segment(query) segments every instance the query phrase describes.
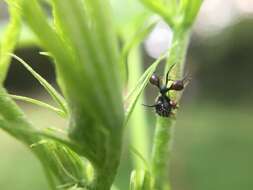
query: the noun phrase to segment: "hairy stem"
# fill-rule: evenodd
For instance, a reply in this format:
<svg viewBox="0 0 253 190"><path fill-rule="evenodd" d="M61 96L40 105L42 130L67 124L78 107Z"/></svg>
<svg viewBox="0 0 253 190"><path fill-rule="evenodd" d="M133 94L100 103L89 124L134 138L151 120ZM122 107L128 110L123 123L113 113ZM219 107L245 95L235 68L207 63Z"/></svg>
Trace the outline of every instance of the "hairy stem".
<svg viewBox="0 0 253 190"><path fill-rule="evenodd" d="M170 157L171 148L172 136L171 132L172 128L175 124L175 119L171 118L165 118L157 117L156 129L154 139L152 153L152 174L154 178L154 189L158 190L169 189L168 176L168 169ZM187 50L190 33L186 31L181 32L176 30L174 32L173 44L176 48L172 48L170 55L168 59L165 71L166 74L168 68L173 64L176 63L176 65L171 76L173 78L181 78L183 74L185 56ZM179 101L181 94L177 93L171 94L171 99Z"/></svg>
<svg viewBox="0 0 253 190"><path fill-rule="evenodd" d="M154 177L155 180L154 189L158 190L162 190L167 180L168 176L168 160L170 156L171 148L170 149L171 139L171 128L174 124L175 123L172 119L159 117L157 119L154 143L152 154L152 173Z"/></svg>
<svg viewBox="0 0 253 190"><path fill-rule="evenodd" d="M167 59L167 63L165 68L164 75L166 74L168 69L172 64L176 64L171 74L170 73L171 78L177 79L175 78L181 78L183 75L185 64L185 58L187 51L189 41L190 33L189 31L183 31L175 29L173 33L173 40L172 45L173 47L170 52L169 58Z"/></svg>

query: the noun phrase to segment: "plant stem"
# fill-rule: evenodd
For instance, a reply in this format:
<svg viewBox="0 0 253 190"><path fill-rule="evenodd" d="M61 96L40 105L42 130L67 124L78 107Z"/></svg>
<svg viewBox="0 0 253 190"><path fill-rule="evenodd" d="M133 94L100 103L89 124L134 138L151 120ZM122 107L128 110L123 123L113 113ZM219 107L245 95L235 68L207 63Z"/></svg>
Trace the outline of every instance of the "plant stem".
<svg viewBox="0 0 253 190"><path fill-rule="evenodd" d="M175 122L171 119L167 118L157 117L156 129L155 133L154 144L152 154L152 173L155 181L154 182L154 189L158 190L162 190L165 184L166 180L168 176L168 161L170 154L170 149L169 147L171 143L171 128L174 124Z"/></svg>
<svg viewBox="0 0 253 190"><path fill-rule="evenodd" d="M185 64L185 59L187 51L189 41L190 33L188 30L184 31L185 30L181 31L180 29L174 29L173 36L172 47L169 56L168 60L167 58L167 63L164 71L164 75L166 75L168 69L172 64L176 64L174 68L173 69L172 74L170 74L171 77L178 78L182 77L184 69Z"/></svg>
<svg viewBox="0 0 253 190"><path fill-rule="evenodd" d="M143 107L140 105L138 103L132 115L128 125L129 125L130 129L131 140L131 144L147 161L149 157L148 151L149 152L148 146L149 144L148 134L148 130L146 126L148 125L146 115L145 115ZM136 84L136 80L137 82L141 75L142 66L141 63L141 52L139 48L140 47L134 47L131 51L128 57L129 67L129 89L132 89ZM141 159L135 155L133 155L133 159L135 167L136 168L138 169L145 168L145 165ZM140 104L144 102L144 97L140 96L139 100Z"/></svg>
<svg viewBox="0 0 253 190"><path fill-rule="evenodd" d="M152 174L154 178L154 190L163 190L169 188L168 177L168 168L169 164L172 140L171 136L172 136L171 132L172 128L175 124L176 120L171 117L167 118L157 117L157 120L155 133L152 152ZM173 78L181 78L183 74L185 56L187 50L190 33L187 31L174 30L174 34L172 46L176 47L171 49L170 55L167 61L165 72L166 73L168 69L172 64L177 63L171 75ZM174 93L170 95L172 99L179 101L182 93Z"/></svg>

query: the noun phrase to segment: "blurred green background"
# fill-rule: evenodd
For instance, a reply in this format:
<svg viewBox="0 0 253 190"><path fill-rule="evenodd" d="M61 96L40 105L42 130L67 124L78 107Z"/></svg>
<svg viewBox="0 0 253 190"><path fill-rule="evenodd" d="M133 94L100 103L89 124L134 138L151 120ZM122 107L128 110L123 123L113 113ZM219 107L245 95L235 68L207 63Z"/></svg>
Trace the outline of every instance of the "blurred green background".
<svg viewBox="0 0 253 190"><path fill-rule="evenodd" d="M206 0L203 5L194 29L191 43L188 52L186 69L192 77L191 82L185 91L179 112L177 125L174 131L173 152L169 173L172 181L173 190L253 190L253 184L253 85L253 2L249 0L242 1L238 0L225 1L215 0ZM44 190L48 189L42 168L34 156L21 144L4 132L0 130L0 187L4 190ZM19 64L12 63L5 87L12 93L44 100L50 102L49 98L32 76ZM40 50L28 44L17 49L15 53L26 60L37 71L50 82L55 84L54 68L47 58L38 54ZM67 124L52 113L34 106L20 103L27 114L38 127L63 127ZM128 189L131 167L129 151L125 150L122 157L122 161L117 178L117 185L123 190ZM0 2L0 36L7 18L5 3ZM147 102L153 102L157 92L148 86L146 96ZM152 132L154 123L154 113L147 110L150 120L149 127ZM145 60L151 59L146 53Z"/></svg>

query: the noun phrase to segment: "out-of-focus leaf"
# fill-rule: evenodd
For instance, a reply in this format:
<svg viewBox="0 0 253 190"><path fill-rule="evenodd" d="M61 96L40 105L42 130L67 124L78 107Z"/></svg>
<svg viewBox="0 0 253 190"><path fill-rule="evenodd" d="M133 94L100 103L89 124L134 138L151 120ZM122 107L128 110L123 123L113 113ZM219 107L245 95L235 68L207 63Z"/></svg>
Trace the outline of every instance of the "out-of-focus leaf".
<svg viewBox="0 0 253 190"><path fill-rule="evenodd" d="M34 35L28 28L26 25L22 25L20 31L19 38L17 40L16 47L21 49L24 48L29 47L40 46L40 43L39 43L37 38ZM4 39L6 39L4 34L7 29L8 25L8 24L4 22L0 22L0 42ZM8 53L10 53L9 51Z"/></svg>
<svg viewBox="0 0 253 190"><path fill-rule="evenodd" d="M45 89L50 95L53 99L60 107L63 114L64 115L60 114L63 116L63 115L67 116L68 114L68 109L67 104L63 97L49 84L46 80L30 67L24 60L13 54L10 55L17 60L33 75ZM32 102L35 103L36 101ZM20 96L19 99L21 98ZM28 100L27 98L26 101ZM45 108L45 103L44 106ZM59 108L58 110L60 110Z"/></svg>
<svg viewBox="0 0 253 190"><path fill-rule="evenodd" d="M0 46L0 84L1 82L2 84L5 79L8 69L10 61L10 58L7 53L11 53L14 49L18 39L21 29L21 13L20 8L19 6L21 1L15 0L5 0L8 4L10 16L10 21L1 39Z"/></svg>
<svg viewBox="0 0 253 190"><path fill-rule="evenodd" d="M181 0L179 6L179 12L178 14L182 15L181 18L182 18L181 22L182 26L186 28L186 29L192 25L199 11L201 5L203 1L204 0Z"/></svg>
<svg viewBox="0 0 253 190"><path fill-rule="evenodd" d="M60 116L64 118L66 118L66 113L62 110L53 106L50 105L41 101L27 97L15 95L10 95L10 97L16 100L18 100L34 104L35 105L46 108L54 112Z"/></svg>
<svg viewBox="0 0 253 190"><path fill-rule="evenodd" d="M140 159L143 163L143 165L147 168L145 168L148 172L149 170L149 163L148 162L137 149L132 146L131 145L130 149L132 153Z"/></svg>
<svg viewBox="0 0 253 190"><path fill-rule="evenodd" d="M151 0L138 0L141 2L148 8L154 12L155 13L162 17L170 26L171 27L175 26L174 25L174 15L172 13L175 11L171 9L174 7L167 6L160 0L155 0L157 1Z"/></svg>
<svg viewBox="0 0 253 190"><path fill-rule="evenodd" d="M198 13L200 8L203 1L204 0L192 0L189 6L189 9L185 11L185 21L184 21L186 25L191 26L195 20L196 17Z"/></svg>
<svg viewBox="0 0 253 190"><path fill-rule="evenodd" d="M113 185L111 188L111 190L120 190L117 186Z"/></svg>
<svg viewBox="0 0 253 190"><path fill-rule="evenodd" d="M149 172L144 170L135 170L133 171L132 171L130 179L130 189L128 190L150 190L152 189L151 185L152 187L152 181L151 176Z"/></svg>
<svg viewBox="0 0 253 190"><path fill-rule="evenodd" d="M126 65L127 68L127 64L125 63L127 59L128 54L131 49L132 48L138 44L140 44L147 36L152 30L154 27L156 23L156 21L153 22L148 24L141 28L140 31L137 31L130 40L127 41L122 50L120 57L120 61L121 65Z"/></svg>
<svg viewBox="0 0 253 190"><path fill-rule="evenodd" d="M110 0L113 10L115 20L118 27L120 29L124 28L127 25L137 18L141 17L141 15L146 14L149 12L143 7L141 3L135 0L126 0L122 1L116 0Z"/></svg>

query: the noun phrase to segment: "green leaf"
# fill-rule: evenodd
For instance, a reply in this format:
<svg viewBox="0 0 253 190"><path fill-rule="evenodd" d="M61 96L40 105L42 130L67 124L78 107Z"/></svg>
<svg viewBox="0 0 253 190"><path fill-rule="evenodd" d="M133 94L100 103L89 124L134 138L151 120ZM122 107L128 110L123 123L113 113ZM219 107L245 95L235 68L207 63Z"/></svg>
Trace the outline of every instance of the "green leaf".
<svg viewBox="0 0 253 190"><path fill-rule="evenodd" d="M127 65L126 63L127 57L131 49L135 46L141 43L147 36L152 30L157 22L158 21L154 21L148 24L145 23L144 26L140 27L141 29L134 33L132 38L129 41L128 39L122 50L120 57L120 61L121 65Z"/></svg>
<svg viewBox="0 0 253 190"><path fill-rule="evenodd" d="M76 178L81 180L85 179L84 174L82 167L82 162L80 158L68 148L64 146L65 143L68 147L75 148L78 147L68 140L63 138L58 138L57 141L51 141L50 145L48 144L42 144L31 149L33 153L37 156L43 165L47 176L50 182L52 190L56 190L55 182L57 181L63 184L71 182L73 183L73 179L69 177L63 171L59 170L61 166L57 160L53 157L52 152L55 152L61 160L61 164L65 166L64 167L70 174ZM46 137L38 130L28 121L23 113L17 106L6 92L4 88L0 87L0 127L8 133L29 147L33 144L40 142Z"/></svg>
<svg viewBox="0 0 253 190"><path fill-rule="evenodd" d="M94 0L90 1L76 0L52 0L54 21L54 29L47 21L40 5L37 0L24 0L24 16L28 24L38 37L45 49L55 58L58 80L70 106L70 110L71 114L68 134L71 140L83 148L78 153L87 158L93 164L95 175L91 186L98 189L109 189L115 177L120 158L124 115L123 105L121 92L122 88L122 81L120 77L118 43L114 26L112 22L110 6L108 0Z"/></svg>
<svg viewBox="0 0 253 190"><path fill-rule="evenodd" d="M142 105L136 105L136 106L127 125L129 129L129 137L131 146L134 146L137 151L147 160L149 160L150 156L150 137L149 133L150 131L147 126L148 124L146 112ZM140 47L139 44L135 46L134 46L129 53L128 58L127 56L129 75L128 82L127 86L129 90L135 87L137 82L143 73L142 52ZM134 168L141 169L141 168L145 168L145 162L143 162L139 159L140 158L135 156L131 156L133 162ZM138 102L145 102L144 99L144 94L141 94L138 99Z"/></svg>
<svg viewBox="0 0 253 190"><path fill-rule="evenodd" d="M165 5L167 5L168 8L169 6L171 10L176 10L178 5L178 0L163 0Z"/></svg>
<svg viewBox="0 0 253 190"><path fill-rule="evenodd" d="M164 3L158 0L154 1L155 0L138 0L144 4L142 5L144 5L155 13L156 13L162 17L170 26L170 27L174 28L173 27L175 23L174 22L174 15L172 14L174 10L170 9L174 7L165 6Z"/></svg>
<svg viewBox="0 0 253 190"><path fill-rule="evenodd" d="M111 190L120 190L117 186L113 185L111 188Z"/></svg>
<svg viewBox="0 0 253 190"><path fill-rule="evenodd" d="M0 43L0 84L4 82L7 73L10 62L10 57L6 54L12 52L13 52L14 49L17 43L19 35L20 35L21 27L21 13L19 5L21 1L15 0L6 0L9 9L10 19L9 23L3 35L2 40Z"/></svg>
<svg viewBox="0 0 253 190"><path fill-rule="evenodd" d="M122 1L116 0L110 0L113 10L114 16L114 20L116 23L118 28L120 29L125 28L125 26L129 25L129 23L130 23L137 18L140 18L142 14L147 14L148 12L143 5L139 2L135 0L126 0Z"/></svg>
<svg viewBox="0 0 253 190"><path fill-rule="evenodd" d="M63 115L61 113L62 117L64 115L67 116L68 114L68 109L66 101L64 99L51 85L42 77L28 65L24 60L13 54L10 54L11 56L17 60L33 75L45 89L50 95L53 99L60 107L63 113ZM19 99L21 98L20 96ZM35 103L34 101L33 103Z"/></svg>
<svg viewBox="0 0 253 190"><path fill-rule="evenodd" d="M131 145L130 149L132 153L140 159L143 163L143 165L144 165L146 170L149 171L150 171L150 167L148 162L138 150L132 146Z"/></svg>
<svg viewBox="0 0 253 190"><path fill-rule="evenodd" d="M47 49L53 56L56 64L57 80L61 89L65 95L69 95L66 92L66 84L73 85L70 80L66 80L61 76L63 75L67 78L72 78L72 79L76 77L76 75L70 75L70 72L73 72L74 68L69 64L73 62L73 58L67 48L63 42L59 37L51 26L51 22L47 20L47 15L45 15L36 0L23 0L23 15L28 25L37 36L39 41L41 45Z"/></svg>
<svg viewBox="0 0 253 190"><path fill-rule="evenodd" d="M149 172L144 170L135 170L131 172L130 183L130 190L151 190L152 188L151 189L152 181L151 176Z"/></svg>
<svg viewBox="0 0 253 190"><path fill-rule="evenodd" d="M183 18L182 23L182 27L187 28L191 27L198 13L200 8L203 1L204 0L182 0L180 1L179 10L179 14L181 14Z"/></svg>
<svg viewBox="0 0 253 190"><path fill-rule="evenodd" d="M101 6L106 8L99 12L96 7L93 11L94 1L87 1L85 5L87 12L84 8L83 2L79 0L71 1L62 1L54 0L53 3L56 28L58 32L65 44L65 49L71 53L75 60L71 63L72 68L63 78L71 76L72 78L64 81L72 83L67 86L66 91L70 92L72 97L70 100L74 105L78 102L78 107L82 107L82 110L86 112L84 115L94 118L95 117L97 121L103 121L104 124L108 125L112 125L111 117L115 118L114 122L117 122L118 116L122 111L121 94L119 85L120 81L117 76L119 69L117 69L118 60L118 56L114 46L115 37L109 37L115 32L107 31L111 27L99 25L101 21L95 20L98 19L107 18L108 16L89 15L92 9L92 14L104 14L107 6ZM94 22L94 27L89 27L87 23L89 23ZM112 112L108 112L108 108L112 108ZM101 28L99 27L106 27L106 31ZM110 20L106 23L110 24ZM77 22L73 22L74 19Z"/></svg>
<svg viewBox="0 0 253 190"><path fill-rule="evenodd" d="M39 143L37 145L32 147L33 152L34 151L39 150L44 148L48 151L47 158L48 163L47 164L51 167L51 171L53 171L54 175L58 178L60 182L68 186L69 187L75 184L82 186L84 186L86 181L85 182L86 179L84 175L84 166L82 160L79 155L78 155L70 149L63 144L53 140L49 139L45 139L41 142L37 142Z"/></svg>
<svg viewBox="0 0 253 190"><path fill-rule="evenodd" d="M34 104L35 105L46 108L54 112L60 116L64 118L68 117L67 116L66 113L62 110L48 104L38 100L27 97L15 95L10 95L10 97L16 100L18 100Z"/></svg>
<svg viewBox="0 0 253 190"><path fill-rule="evenodd" d="M204 0L192 0L191 3L191 8L189 12L187 12L186 17L187 21L186 19L186 23L192 24L195 20L196 17L198 13L200 8L203 1Z"/></svg>

